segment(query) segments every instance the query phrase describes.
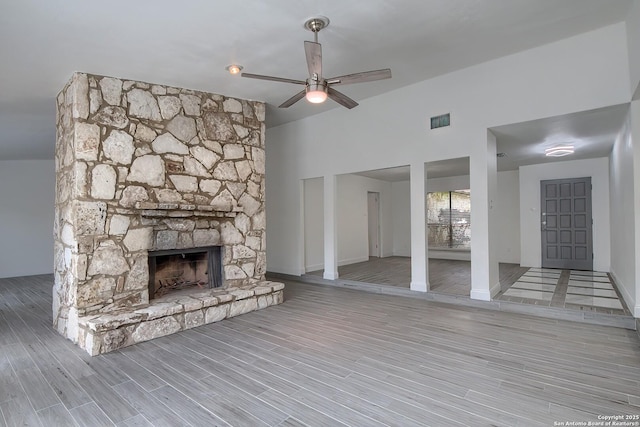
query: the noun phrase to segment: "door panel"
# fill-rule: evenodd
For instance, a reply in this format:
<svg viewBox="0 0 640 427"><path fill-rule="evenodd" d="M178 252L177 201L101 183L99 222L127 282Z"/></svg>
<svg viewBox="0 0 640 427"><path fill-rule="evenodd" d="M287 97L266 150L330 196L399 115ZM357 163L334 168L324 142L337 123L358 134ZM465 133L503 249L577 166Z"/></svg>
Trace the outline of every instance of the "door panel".
<svg viewBox="0 0 640 427"><path fill-rule="evenodd" d="M592 231L591 178L583 178L541 181L542 237L542 267L584 270L593 270Z"/></svg>

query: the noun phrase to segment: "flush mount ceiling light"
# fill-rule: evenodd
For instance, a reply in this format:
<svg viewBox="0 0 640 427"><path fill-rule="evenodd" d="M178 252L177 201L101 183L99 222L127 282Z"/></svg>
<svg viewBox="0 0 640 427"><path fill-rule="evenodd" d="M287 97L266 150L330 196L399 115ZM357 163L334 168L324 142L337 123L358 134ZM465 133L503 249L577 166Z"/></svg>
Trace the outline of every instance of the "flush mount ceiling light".
<svg viewBox="0 0 640 427"><path fill-rule="evenodd" d="M575 150L573 145L560 145L562 146L558 146L545 149L545 155L549 157L560 157L568 155L573 154Z"/></svg>
<svg viewBox="0 0 640 427"><path fill-rule="evenodd" d="M233 64L226 66L225 68L230 74L235 75L240 73L243 68L241 65Z"/></svg>

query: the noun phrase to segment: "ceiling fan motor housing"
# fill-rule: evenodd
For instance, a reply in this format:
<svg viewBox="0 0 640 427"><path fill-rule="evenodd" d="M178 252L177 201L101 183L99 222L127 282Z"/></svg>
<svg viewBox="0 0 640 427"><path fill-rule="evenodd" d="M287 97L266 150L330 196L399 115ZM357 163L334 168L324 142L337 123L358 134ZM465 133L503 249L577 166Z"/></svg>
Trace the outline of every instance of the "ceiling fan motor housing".
<svg viewBox="0 0 640 427"><path fill-rule="evenodd" d="M328 86L327 81L323 79L316 80L310 79L308 79L307 82L306 87L307 92L312 91L320 91L327 92Z"/></svg>

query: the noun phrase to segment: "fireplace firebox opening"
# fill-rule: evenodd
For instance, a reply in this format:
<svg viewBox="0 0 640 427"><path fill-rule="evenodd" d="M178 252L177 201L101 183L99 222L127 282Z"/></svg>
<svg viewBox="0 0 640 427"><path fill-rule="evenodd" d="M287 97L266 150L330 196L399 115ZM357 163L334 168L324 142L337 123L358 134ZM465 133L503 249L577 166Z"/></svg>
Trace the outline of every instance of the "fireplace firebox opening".
<svg viewBox="0 0 640 427"><path fill-rule="evenodd" d="M222 286L222 255L221 246L204 247L185 249L153 251L148 253L149 275L149 300L163 296L169 293L187 289L208 289Z"/></svg>

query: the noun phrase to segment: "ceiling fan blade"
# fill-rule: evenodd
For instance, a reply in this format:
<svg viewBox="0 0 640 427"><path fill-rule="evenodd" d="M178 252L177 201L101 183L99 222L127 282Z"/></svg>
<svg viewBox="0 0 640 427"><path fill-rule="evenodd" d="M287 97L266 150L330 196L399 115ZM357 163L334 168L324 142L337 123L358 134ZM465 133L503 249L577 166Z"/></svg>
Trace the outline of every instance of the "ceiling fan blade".
<svg viewBox="0 0 640 427"><path fill-rule="evenodd" d="M350 74L326 79L328 84L333 85L337 85L357 83L367 82L390 78L391 78L391 69L385 69L363 72Z"/></svg>
<svg viewBox="0 0 640 427"><path fill-rule="evenodd" d="M282 103L279 107L280 108L287 108L294 104L306 96L306 90L303 90L301 91Z"/></svg>
<svg viewBox="0 0 640 427"><path fill-rule="evenodd" d="M255 74L247 73L242 73L241 76L244 77L257 79L274 81L279 82L290 83L297 84L306 85L306 81L285 78L269 76Z"/></svg>
<svg viewBox="0 0 640 427"><path fill-rule="evenodd" d="M321 44L319 43L309 41L305 41L304 43L307 63L309 72L309 76L313 76L316 73L319 79L322 75L322 51Z"/></svg>
<svg viewBox="0 0 640 427"><path fill-rule="evenodd" d="M330 86L327 91L328 97L347 108L351 109L359 105L357 102L340 92L333 89Z"/></svg>

